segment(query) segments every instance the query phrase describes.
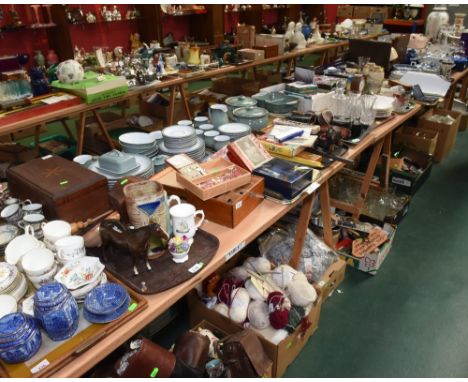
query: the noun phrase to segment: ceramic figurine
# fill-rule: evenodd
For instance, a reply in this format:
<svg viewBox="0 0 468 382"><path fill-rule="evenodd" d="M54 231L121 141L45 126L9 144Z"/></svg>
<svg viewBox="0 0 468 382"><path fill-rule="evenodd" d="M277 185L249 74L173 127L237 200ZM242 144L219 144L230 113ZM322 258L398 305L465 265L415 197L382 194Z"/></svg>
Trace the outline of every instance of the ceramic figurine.
<svg viewBox="0 0 468 382"><path fill-rule="evenodd" d="M295 32L293 37L292 42L296 45L294 49L297 50L306 48L306 40L303 33L302 32L302 25L299 21L295 26Z"/></svg>
<svg viewBox="0 0 468 382"><path fill-rule="evenodd" d="M200 65L200 49L198 46L194 46L189 48L189 57L187 63L190 65Z"/></svg>
<svg viewBox="0 0 468 382"><path fill-rule="evenodd" d="M309 38L307 42L311 44L316 43L322 43L324 40L324 38L322 38L318 24L316 24L316 26L312 35L311 38Z"/></svg>
<svg viewBox="0 0 468 382"><path fill-rule="evenodd" d="M138 50L142 47L142 44L140 40L140 34L138 33L132 33L134 34L130 34L130 39L132 53Z"/></svg>
<svg viewBox="0 0 468 382"><path fill-rule="evenodd" d="M291 22L289 22L287 30L284 36L284 40L285 46L288 50L291 42L293 42L294 35L295 29L295 24L292 20Z"/></svg>
<svg viewBox="0 0 468 382"><path fill-rule="evenodd" d="M204 52L200 55L200 59L201 65L205 66L209 64L210 64L210 55L206 53L208 52Z"/></svg>
<svg viewBox="0 0 468 382"><path fill-rule="evenodd" d="M119 46L118 46L114 48L114 55L116 60L118 61L122 59L124 55L123 51L123 47Z"/></svg>
<svg viewBox="0 0 468 382"><path fill-rule="evenodd" d="M104 21L105 21L109 22L113 20L112 12L109 9L108 10L106 5L103 5L101 11L101 15Z"/></svg>
<svg viewBox="0 0 468 382"><path fill-rule="evenodd" d="M96 15L92 12L88 12L86 15L86 19L87 23L96 23Z"/></svg>
<svg viewBox="0 0 468 382"><path fill-rule="evenodd" d="M51 49L48 51L47 58L47 65L50 66L57 64L58 64L59 60L57 55L53 49Z"/></svg>
<svg viewBox="0 0 468 382"><path fill-rule="evenodd" d="M107 262L107 252L112 249L113 244L120 247L131 254L133 262L133 267L134 275L138 275L137 262L140 259L145 260L147 269L152 270L148 260L148 254L150 243L150 237L153 236L169 241L169 235L161 228L159 224L154 223L137 229L129 229L117 220L104 220L100 226L100 234L102 242L102 253L104 261Z"/></svg>
<svg viewBox="0 0 468 382"><path fill-rule="evenodd" d="M112 20L115 21L120 21L122 18L121 14L116 5L113 6L112 15Z"/></svg>
<svg viewBox="0 0 468 382"><path fill-rule="evenodd" d="M442 4L437 4L433 9L428 16L426 22L426 27L425 32L426 36L427 36L433 40L437 38L442 25L448 24L449 20L449 15L446 6Z"/></svg>

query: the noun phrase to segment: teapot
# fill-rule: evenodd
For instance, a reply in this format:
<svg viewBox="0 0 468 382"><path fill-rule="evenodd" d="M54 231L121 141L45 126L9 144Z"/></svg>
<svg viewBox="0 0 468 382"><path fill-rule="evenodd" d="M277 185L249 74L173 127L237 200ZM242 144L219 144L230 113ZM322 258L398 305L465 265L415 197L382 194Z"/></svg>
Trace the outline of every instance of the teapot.
<svg viewBox="0 0 468 382"><path fill-rule="evenodd" d="M209 112L208 110L209 117L213 125L217 128L222 125L225 124L229 123L228 112L228 108L226 105L222 104L214 104L209 107Z"/></svg>

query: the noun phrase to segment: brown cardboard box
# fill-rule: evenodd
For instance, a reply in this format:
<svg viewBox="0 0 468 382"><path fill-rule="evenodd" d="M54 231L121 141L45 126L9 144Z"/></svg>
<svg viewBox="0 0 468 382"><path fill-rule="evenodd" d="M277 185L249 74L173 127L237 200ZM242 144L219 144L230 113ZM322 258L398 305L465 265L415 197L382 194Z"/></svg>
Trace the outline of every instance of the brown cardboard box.
<svg viewBox="0 0 468 382"><path fill-rule="evenodd" d="M242 49L237 52L240 52L243 58L249 60L261 60L265 58L264 56L265 54L264 50L245 48L247 49Z"/></svg>
<svg viewBox="0 0 468 382"><path fill-rule="evenodd" d="M268 58L275 57L279 55L279 46L277 45L255 45L253 48L257 50L261 50L264 51L264 58Z"/></svg>
<svg viewBox="0 0 468 382"><path fill-rule="evenodd" d="M318 290L320 290L320 294L322 297L322 302L325 302L344 280L346 268L346 263L343 259L338 259L337 261L330 265L318 283L314 284L314 287Z"/></svg>
<svg viewBox="0 0 468 382"><path fill-rule="evenodd" d="M353 11L353 18L356 19L366 19L370 17L371 6L357 5L355 5Z"/></svg>
<svg viewBox="0 0 468 382"><path fill-rule="evenodd" d="M394 139L394 144L402 144L409 148L419 151L423 152L430 155L434 155L437 143L438 135L438 131L433 130L429 129L412 127L408 126L403 126L395 132Z"/></svg>
<svg viewBox="0 0 468 382"><path fill-rule="evenodd" d="M252 48L255 44L255 39L256 35L255 30L255 26L253 25L239 25L237 28L237 38L240 45L244 48Z"/></svg>
<svg viewBox="0 0 468 382"><path fill-rule="evenodd" d="M300 326L291 334L277 345L273 344L266 338L260 335L259 338L264 348L267 355L273 362L272 377L281 377L287 369L288 365L292 363L305 345L312 334L314 333L318 326L322 302L320 294L308 317L311 324L307 330L303 333ZM222 330L231 333L242 330L242 326L234 323L228 318L211 309L207 308L197 295L196 291L192 291L187 295L188 300L190 320L191 324L193 325L205 319Z"/></svg>
<svg viewBox="0 0 468 382"><path fill-rule="evenodd" d="M384 21L390 17L389 8L385 6L380 6L382 7L370 7L370 17L371 17L376 14L381 14L382 16L382 21Z"/></svg>
<svg viewBox="0 0 468 382"><path fill-rule="evenodd" d="M456 141L457 133L461 120L461 113L442 109L429 109L418 121L418 128L430 129L438 132L438 136L436 148L434 154L434 158L435 162L440 162L448 156ZM433 114L444 115L451 115L455 120L452 124L448 125L428 120Z"/></svg>
<svg viewBox="0 0 468 382"><path fill-rule="evenodd" d="M340 18L351 18L353 17L354 7L355 6L349 5L339 5L337 9L337 16Z"/></svg>

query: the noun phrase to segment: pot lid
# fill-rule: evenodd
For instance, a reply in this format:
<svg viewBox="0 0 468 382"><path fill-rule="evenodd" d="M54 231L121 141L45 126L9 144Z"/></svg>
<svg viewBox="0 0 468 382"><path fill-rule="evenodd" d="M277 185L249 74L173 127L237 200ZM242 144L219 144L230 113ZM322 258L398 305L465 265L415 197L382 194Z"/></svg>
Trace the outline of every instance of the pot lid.
<svg viewBox="0 0 468 382"><path fill-rule="evenodd" d="M244 118L260 118L264 117L268 115L268 111L265 109L258 107L254 106L250 106L248 107L244 107L238 108L233 111L233 115L237 117Z"/></svg>
<svg viewBox="0 0 468 382"><path fill-rule="evenodd" d="M225 102L228 105L236 107L253 106L255 106L258 102L254 99L246 96L240 95L242 96L236 96L227 98Z"/></svg>

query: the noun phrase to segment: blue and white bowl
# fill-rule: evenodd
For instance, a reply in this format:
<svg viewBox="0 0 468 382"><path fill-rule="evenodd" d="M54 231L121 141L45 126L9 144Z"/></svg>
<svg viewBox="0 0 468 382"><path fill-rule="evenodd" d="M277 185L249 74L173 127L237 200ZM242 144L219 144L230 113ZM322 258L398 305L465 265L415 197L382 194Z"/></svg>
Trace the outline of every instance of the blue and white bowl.
<svg viewBox="0 0 468 382"><path fill-rule="evenodd" d="M84 318L91 323L102 324L108 323L116 320L122 316L127 311L131 301L130 295L119 308L112 312L107 314L94 314L85 309L83 311Z"/></svg>
<svg viewBox="0 0 468 382"><path fill-rule="evenodd" d="M38 290L34 296L34 314L49 337L55 341L61 341L70 338L77 330L79 318L79 314L77 302L64 285L60 283L54 282L44 285Z"/></svg>
<svg viewBox="0 0 468 382"><path fill-rule="evenodd" d="M39 349L42 343L42 339L40 330L34 318L23 313L13 313L3 317L0 321L0 334L1 338L0 343L0 359L7 363L18 363L27 361L35 355Z"/></svg>
<svg viewBox="0 0 468 382"><path fill-rule="evenodd" d="M114 283L106 283L108 284L101 285L92 290L86 297L84 303L84 316L89 322L96 323L107 323L116 320L126 312L131 300L127 290L121 285Z"/></svg>

